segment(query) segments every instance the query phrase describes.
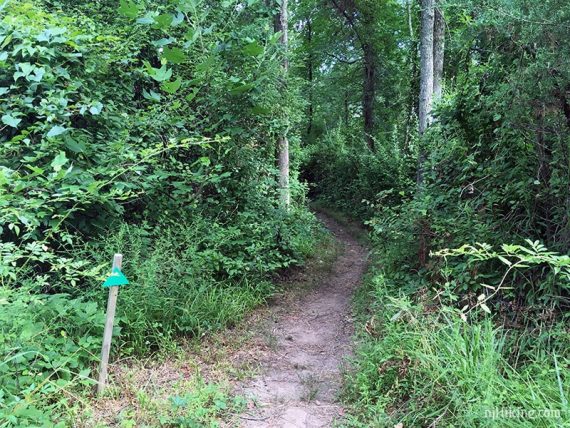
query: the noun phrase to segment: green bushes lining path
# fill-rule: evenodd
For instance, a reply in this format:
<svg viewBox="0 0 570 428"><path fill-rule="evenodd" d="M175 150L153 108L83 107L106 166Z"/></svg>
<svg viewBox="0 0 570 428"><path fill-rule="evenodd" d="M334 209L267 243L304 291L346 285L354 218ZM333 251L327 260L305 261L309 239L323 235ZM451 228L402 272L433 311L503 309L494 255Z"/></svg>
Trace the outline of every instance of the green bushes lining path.
<svg viewBox="0 0 570 428"><path fill-rule="evenodd" d="M292 228L295 237L286 253L276 247L274 236L276 225L259 225L244 223L240 229L195 222L175 229L162 228L154 234L126 223L107 239L87 245L80 251L81 257L94 265L110 266L111 255L108 248L116 248L124 252L125 262L122 270L129 276L130 285L121 288L117 313L113 353L121 356L147 354L168 348L178 336L199 336L232 325L250 310L264 302L273 292L270 274L293 263L300 263L311 254L317 230L311 214L291 214ZM10 426L47 426L63 417L62 426L68 426L65 417L78 402L76 395L82 397L91 392L100 353L107 293L96 280L80 292L46 294L38 293L32 281L17 288L2 286L0 290L0 345L0 419ZM251 241L256 245L243 245Z"/></svg>
<svg viewBox="0 0 570 428"><path fill-rule="evenodd" d="M70 0L7 0L0 4L0 426L68 426L77 406L89 395L100 350L106 294L100 285L109 270L113 253L124 253L123 268L131 283L120 291L113 356L144 355L170 347L177 336L196 337L233 324L272 293L271 275L292 265L301 264L314 249L316 221L305 207L306 188L296 179L300 150L296 134L290 131L292 205L288 211L280 207L275 152L277 136L294 127L300 117L295 107L301 102L293 87L283 90L280 44L266 22L271 22L273 9L262 2L250 2L243 8L228 7L230 3L182 1L156 3L103 1L78 3ZM205 398L181 397L174 406L180 409L194 408L195 398L215 415L222 413L215 391L203 393ZM206 423L212 420L188 415L182 424Z"/></svg>

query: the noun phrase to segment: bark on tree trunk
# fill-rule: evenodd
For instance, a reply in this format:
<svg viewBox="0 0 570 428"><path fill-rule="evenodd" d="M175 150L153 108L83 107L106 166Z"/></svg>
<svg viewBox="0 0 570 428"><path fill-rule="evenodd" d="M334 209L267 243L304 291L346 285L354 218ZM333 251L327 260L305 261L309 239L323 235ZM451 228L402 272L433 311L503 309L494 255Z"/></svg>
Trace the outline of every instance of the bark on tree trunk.
<svg viewBox="0 0 570 428"><path fill-rule="evenodd" d="M434 78L434 59L433 55L434 49L434 0L422 0L422 22L421 37L420 60L420 86L419 129L420 135L424 134L431 120L431 114L433 98Z"/></svg>
<svg viewBox="0 0 570 428"><path fill-rule="evenodd" d="M420 67L420 87L419 120L420 148L418 159L417 174L417 184L418 194L421 194L424 184L424 170L426 158L426 150L423 144L423 137L431 122L431 118L434 87L434 27L435 23L434 10L434 0L422 0L421 28ZM420 267L426 266L429 244L429 239L430 231L429 224L426 218L420 218L418 223L419 231L419 241L418 256Z"/></svg>
<svg viewBox="0 0 570 428"><path fill-rule="evenodd" d="M374 120L375 79L375 71L374 51L372 45L368 44L364 44L362 47L364 56L364 76L363 99L364 128L366 141L370 149L374 152L374 143L373 134L375 125Z"/></svg>
<svg viewBox="0 0 570 428"><path fill-rule="evenodd" d="M417 57L418 44L415 38L413 24L412 5L414 0L409 0L407 4L408 18L409 35L412 43L409 56L410 68L410 77L412 82L416 82L418 77ZM415 83L410 89L407 108L408 112L406 122L406 128L403 149L402 147L403 152L407 152L410 145L412 130L412 123L415 112L417 115L416 91Z"/></svg>
<svg viewBox="0 0 570 428"><path fill-rule="evenodd" d="M434 51L434 0L422 0L422 15L421 20L422 24L421 33L420 64L420 92L419 115L419 130L420 138L424 135L431 121L431 116L433 99L434 77L434 59L433 55ZM424 165L426 158L425 148L421 147L419 155L417 173L417 183L419 188L423 185L424 177Z"/></svg>
<svg viewBox="0 0 570 428"><path fill-rule="evenodd" d="M289 180L289 143L285 132L278 139L278 159L279 175L280 201L283 207L289 209L291 198ZM281 32L280 43L283 49L284 55L282 64L285 76L287 75L289 67L289 63L287 55L288 45L288 0L281 0L279 13L276 17L274 25L276 32Z"/></svg>
<svg viewBox="0 0 570 428"><path fill-rule="evenodd" d="M442 94L443 71L444 67L445 37L445 23L443 13L441 9L436 7L434 13L434 34L433 47L434 74L433 95L433 99L436 103L441 98Z"/></svg>
<svg viewBox="0 0 570 428"><path fill-rule="evenodd" d="M311 136L313 128L313 117L314 113L313 100L313 64L312 39L312 26L310 18L307 23L307 40L309 51L307 62L307 76L309 84L308 95L309 102L308 105L308 115L307 136Z"/></svg>

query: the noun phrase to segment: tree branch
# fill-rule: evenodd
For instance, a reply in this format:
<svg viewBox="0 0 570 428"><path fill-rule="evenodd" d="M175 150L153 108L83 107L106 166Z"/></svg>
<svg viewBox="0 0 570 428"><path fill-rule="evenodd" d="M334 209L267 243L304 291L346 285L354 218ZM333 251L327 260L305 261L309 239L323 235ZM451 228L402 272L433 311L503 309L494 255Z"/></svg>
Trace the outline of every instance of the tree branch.
<svg viewBox="0 0 570 428"><path fill-rule="evenodd" d="M350 60L344 59L336 55L331 53L325 52L325 55L333 58L342 63L352 65L350 64L354 64L360 61L361 59L362 58L358 58Z"/></svg>
<svg viewBox="0 0 570 428"><path fill-rule="evenodd" d="M354 19L347 13L346 9L341 6L338 2L337 0L330 0L333 5L337 11L343 15L356 36L361 46L365 46L367 44L358 31Z"/></svg>

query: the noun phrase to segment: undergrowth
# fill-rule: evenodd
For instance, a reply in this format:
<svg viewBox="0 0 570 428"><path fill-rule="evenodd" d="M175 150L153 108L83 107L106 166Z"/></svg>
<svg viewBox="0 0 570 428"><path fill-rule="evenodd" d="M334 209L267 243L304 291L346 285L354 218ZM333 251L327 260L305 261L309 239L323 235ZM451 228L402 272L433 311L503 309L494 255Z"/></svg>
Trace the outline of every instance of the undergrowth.
<svg viewBox="0 0 570 428"><path fill-rule="evenodd" d="M376 252L376 259L355 299L355 306L359 319L358 348L355 356L353 369L347 377L344 398L351 408L351 415L346 422L346 426L363 427L424 427L428 426L471 427L553 427L570 426L568 371L570 356L567 346L570 336L564 318L547 318L523 325L514 325L498 314L490 315L479 307L470 312L449 302L456 291L448 284L434 285L419 273L396 267L399 251L380 250Z"/></svg>
<svg viewBox="0 0 570 428"><path fill-rule="evenodd" d="M123 223L114 228L105 238L76 248L77 257L106 272L109 268L113 252L122 252L124 256L123 270L131 282L120 290L114 331L113 354L115 358L132 355L137 358L163 350L176 348L176 339L182 336L199 338L210 332L234 325L249 311L264 302L275 291L271 275L290 266L301 264L316 251L315 242L320 239L321 233L312 215L300 210L272 224L250 218L231 226L210 223L198 217L190 222L182 222L176 227L144 228ZM107 292L101 288L101 278L94 276L89 284L74 285L64 282L50 284L51 293L42 290L41 278L25 277L19 288L0 286L0 426L51 426L58 423L67 427L66 417L92 392L99 358ZM176 419L172 426L195 426L204 420L190 412L186 419ZM172 405L181 408L188 407L194 398L182 398Z"/></svg>

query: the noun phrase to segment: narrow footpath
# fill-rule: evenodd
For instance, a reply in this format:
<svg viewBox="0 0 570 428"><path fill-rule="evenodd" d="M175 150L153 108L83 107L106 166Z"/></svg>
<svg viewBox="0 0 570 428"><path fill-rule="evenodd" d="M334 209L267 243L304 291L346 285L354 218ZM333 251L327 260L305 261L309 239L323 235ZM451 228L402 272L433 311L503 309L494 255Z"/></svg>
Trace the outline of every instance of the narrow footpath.
<svg viewBox="0 0 570 428"><path fill-rule="evenodd" d="M312 290L293 302L276 303L271 309L270 322L266 323L266 336L271 338L272 346L258 358L260 371L257 376L238 385L238 392L250 400L248 411L240 416L240 425L244 427L295 427L304 428L329 427L344 414L343 407L338 403L344 360L351 354L353 330L351 314L351 296L360 283L367 265L367 251L345 228L330 218L320 215L321 220L342 245L341 253L335 262L329 276L322 278Z"/></svg>

